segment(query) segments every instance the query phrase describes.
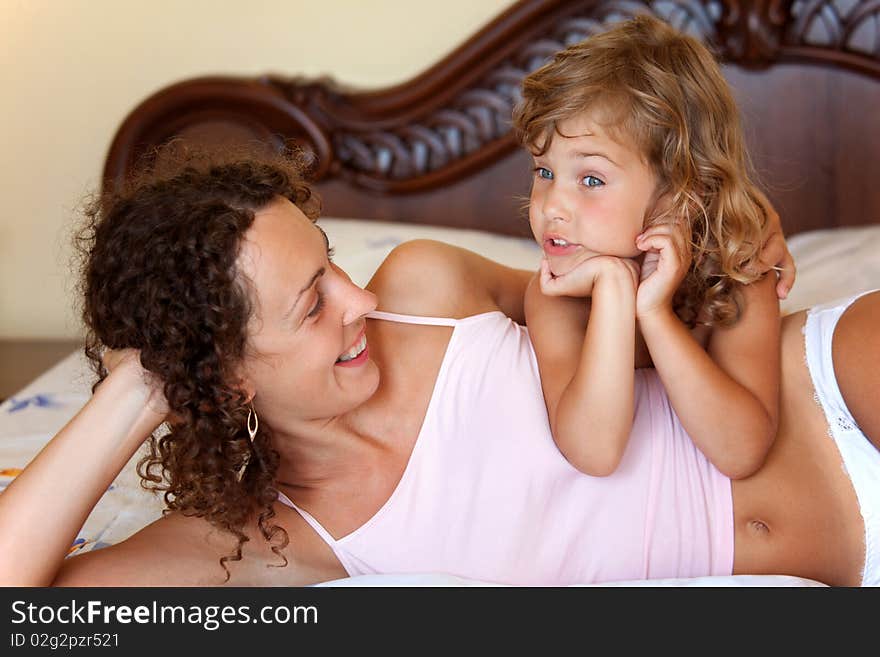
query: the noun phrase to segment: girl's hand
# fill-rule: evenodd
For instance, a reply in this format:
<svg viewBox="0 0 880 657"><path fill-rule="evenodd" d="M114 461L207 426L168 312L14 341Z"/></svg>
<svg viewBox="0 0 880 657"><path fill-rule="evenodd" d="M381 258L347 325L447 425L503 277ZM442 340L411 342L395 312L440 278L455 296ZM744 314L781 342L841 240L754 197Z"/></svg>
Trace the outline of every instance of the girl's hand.
<svg viewBox="0 0 880 657"><path fill-rule="evenodd" d="M140 351L135 349L123 349L117 350L107 349L102 356L102 363L108 371L108 378L127 380L132 387L142 394L145 402L151 411L164 418L168 417L170 410L164 395L162 383L155 375L143 368L140 361Z"/></svg>
<svg viewBox="0 0 880 657"><path fill-rule="evenodd" d="M671 308L673 296L684 278L691 264L691 255L688 240L681 223L674 222L660 224L650 227L637 237L635 246L645 253L641 268L640 282L638 287L636 308L637 316L644 316L662 308Z"/></svg>
<svg viewBox="0 0 880 657"><path fill-rule="evenodd" d="M550 270L549 263L546 258L542 259L540 273L540 290L546 296L565 296L579 298L591 297L596 284L603 277L611 277L616 276L631 282L634 290L638 286L639 274L639 265L634 261L629 259L610 256L594 256L578 264L570 271L555 277Z"/></svg>

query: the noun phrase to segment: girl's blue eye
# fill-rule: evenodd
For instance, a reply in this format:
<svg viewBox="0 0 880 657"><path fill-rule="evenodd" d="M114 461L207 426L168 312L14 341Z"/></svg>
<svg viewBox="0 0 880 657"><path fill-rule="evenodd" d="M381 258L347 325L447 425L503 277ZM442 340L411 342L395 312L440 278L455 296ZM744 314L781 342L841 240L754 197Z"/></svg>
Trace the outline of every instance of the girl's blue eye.
<svg viewBox="0 0 880 657"><path fill-rule="evenodd" d="M550 170L543 167L536 167L534 171L536 175L540 178L548 180L553 180L553 174Z"/></svg>
<svg viewBox="0 0 880 657"><path fill-rule="evenodd" d="M317 294L317 300L314 307L312 309L306 316L310 318L318 315L323 308L325 303L325 298L319 291Z"/></svg>
<svg viewBox="0 0 880 657"><path fill-rule="evenodd" d="M588 187L597 187L601 186L605 184L602 180L592 175L588 175L583 178L584 184Z"/></svg>

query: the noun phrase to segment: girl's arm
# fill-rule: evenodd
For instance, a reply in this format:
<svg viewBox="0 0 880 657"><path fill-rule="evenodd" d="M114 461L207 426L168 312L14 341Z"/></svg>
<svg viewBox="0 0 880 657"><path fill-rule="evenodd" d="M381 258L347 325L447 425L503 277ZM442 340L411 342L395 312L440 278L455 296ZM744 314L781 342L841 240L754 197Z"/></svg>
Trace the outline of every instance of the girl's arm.
<svg viewBox="0 0 880 657"><path fill-rule="evenodd" d="M775 275L766 275L756 283L741 287L743 311L736 324L729 328L715 328L705 351L673 312L671 298L687 260L679 257L685 248L672 226L650 228L639 243L648 251L642 272L648 272L639 287L637 305L639 326L674 410L696 445L721 472L734 479L747 477L760 468L773 441L777 428L780 367L780 320Z"/></svg>
<svg viewBox="0 0 880 657"><path fill-rule="evenodd" d="M0 585L45 586L52 584L69 548L90 512L117 475L149 434L161 424L167 411L153 386L146 381L136 355L131 354L100 385L93 396L77 414L40 452L0 496Z"/></svg>
<svg viewBox="0 0 880 657"><path fill-rule="evenodd" d="M525 296L526 320L538 362L549 420L556 444L570 463L585 474L605 476L614 472L623 456L632 427L634 400L635 286L637 278L634 263L617 258L595 257L581 264L574 271L557 278L550 276L546 262L542 263L541 279L535 276L530 283ZM582 297L591 296L589 303Z"/></svg>

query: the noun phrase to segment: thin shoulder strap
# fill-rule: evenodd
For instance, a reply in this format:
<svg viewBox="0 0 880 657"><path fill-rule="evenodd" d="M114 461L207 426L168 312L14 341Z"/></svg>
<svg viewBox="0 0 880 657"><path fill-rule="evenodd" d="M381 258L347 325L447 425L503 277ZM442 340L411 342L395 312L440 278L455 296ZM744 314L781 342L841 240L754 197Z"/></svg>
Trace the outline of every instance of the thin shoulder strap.
<svg viewBox="0 0 880 657"><path fill-rule="evenodd" d="M366 315L368 318L408 324L447 326L453 327L457 325L459 320L452 318L445 318L427 317L401 314L379 311L373 311Z"/></svg>
<svg viewBox="0 0 880 657"><path fill-rule="evenodd" d="M281 502L298 512L301 516L319 535L331 548L336 544L336 540L330 535L316 519L307 512L299 507L294 503L281 491L277 491L277 497Z"/></svg>

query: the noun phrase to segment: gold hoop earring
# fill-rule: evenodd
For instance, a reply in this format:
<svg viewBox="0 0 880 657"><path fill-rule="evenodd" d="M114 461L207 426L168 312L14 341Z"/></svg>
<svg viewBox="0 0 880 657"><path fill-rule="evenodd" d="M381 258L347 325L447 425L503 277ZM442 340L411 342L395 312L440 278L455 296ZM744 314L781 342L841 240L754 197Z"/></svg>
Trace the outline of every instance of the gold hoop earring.
<svg viewBox="0 0 880 657"><path fill-rule="evenodd" d="M249 437L252 444L258 432L259 422L257 414L252 405L250 405L247 421L247 428Z"/></svg>
<svg viewBox="0 0 880 657"><path fill-rule="evenodd" d="M247 430L251 444L253 444L259 428L259 422L257 414L252 405L251 405L249 409L247 420ZM251 459L251 453L247 453L244 459L236 474L236 479L240 483Z"/></svg>

